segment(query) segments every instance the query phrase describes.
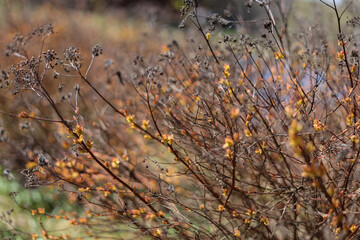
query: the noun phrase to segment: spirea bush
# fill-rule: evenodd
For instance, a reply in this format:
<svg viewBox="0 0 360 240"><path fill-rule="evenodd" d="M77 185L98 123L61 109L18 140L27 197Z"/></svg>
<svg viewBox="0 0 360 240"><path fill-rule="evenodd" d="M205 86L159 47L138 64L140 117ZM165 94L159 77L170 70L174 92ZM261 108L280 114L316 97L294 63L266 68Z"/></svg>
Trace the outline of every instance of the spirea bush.
<svg viewBox="0 0 360 240"><path fill-rule="evenodd" d="M200 2L186 0L181 10L182 19L180 26L195 29L198 33L187 43L174 40L157 56L138 56L128 60L122 71L116 71L111 60L104 59L102 46L97 45L91 50L70 46L62 53L57 50L43 48L45 42L50 42L56 28L49 24L35 29L29 36L15 35L5 54L20 61L1 73L1 85L14 93L13 99L26 98L24 106L3 113L5 117L20 118L24 129L32 129L21 141L45 141L35 153L31 148L27 153L33 159L22 172L28 188L54 188L67 196L70 202L83 212L53 211L44 208L28 209L41 222L42 232L24 232L10 224L9 228L14 234L35 239L125 239L134 237L164 239L357 239L360 235L359 130L359 52L358 47L359 17L343 19L347 10L346 6L338 7L335 1L321 4L324 9L331 10L337 32L327 31L318 26L319 31L311 31L306 27L293 31L288 28L288 11L277 1L249 1L248 7L258 3L268 18L261 21L262 28L255 37L236 33L236 25L240 23L230 11L203 17L198 12ZM66 230L54 229L44 223L48 219L64 223Z"/></svg>

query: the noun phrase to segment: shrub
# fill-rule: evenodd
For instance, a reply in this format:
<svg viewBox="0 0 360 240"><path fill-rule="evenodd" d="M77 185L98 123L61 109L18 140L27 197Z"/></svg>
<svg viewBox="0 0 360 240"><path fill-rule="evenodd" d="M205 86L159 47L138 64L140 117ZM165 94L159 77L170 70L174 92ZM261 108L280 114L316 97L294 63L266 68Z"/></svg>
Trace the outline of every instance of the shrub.
<svg viewBox="0 0 360 240"><path fill-rule="evenodd" d="M29 56L27 48L30 40L40 39L41 45L54 31L50 24L34 30L27 38L17 34L7 48L6 55L19 57L21 62L2 72L2 84L11 84L13 92L22 94L26 90L38 99L39 107L29 101L22 112L5 114L22 119L34 121L51 144L51 149L42 149L22 173L26 180L25 187L52 185L66 193L71 201L84 209L83 213L52 212L33 210L33 214L66 221L80 232L72 232L72 237L104 238L146 236L161 239L296 239L304 238L321 239L333 238L353 239L359 236L359 199L358 186L359 128L358 85L359 75L358 38L348 32L359 27L359 17L349 18L345 27L342 20L346 10L340 10L335 1L331 4L323 2L323 7L331 9L338 28L336 44L322 38L322 32L294 31L288 30L286 10L278 3L278 19L270 6L271 1L258 1L268 16L259 39L233 32L223 34L216 30L221 24L226 27L240 22L227 10L224 15L214 14L207 17L207 27L200 18L197 1L186 1L181 11L183 18L180 28L191 22L203 38L190 41L189 48L175 40L164 48L159 58L137 56L124 72L113 72L119 81L104 83L112 61L105 61L105 70L98 66L99 77L92 70L102 56L102 49L98 44L92 49L90 62L86 65L78 47L69 46L61 57L55 50L41 50L39 55ZM62 233L44 226L43 237L52 239L71 238L71 233ZM73 87L72 96L62 94L62 85Z"/></svg>

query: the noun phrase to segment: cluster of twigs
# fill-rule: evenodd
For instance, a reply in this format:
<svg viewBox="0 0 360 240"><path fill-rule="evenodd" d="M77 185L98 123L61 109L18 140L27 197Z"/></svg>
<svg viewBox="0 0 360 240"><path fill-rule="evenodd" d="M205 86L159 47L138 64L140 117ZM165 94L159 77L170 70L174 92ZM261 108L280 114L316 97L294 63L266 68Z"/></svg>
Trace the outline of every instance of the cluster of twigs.
<svg viewBox="0 0 360 240"><path fill-rule="evenodd" d="M40 56L29 57L26 50L27 42L36 35L44 40L55 31L50 24L36 30L28 37L16 36L7 49L7 55L19 57L22 62L1 74L1 83L12 82L15 94L29 89L47 103L47 118L25 111L18 114L1 112L9 116L46 123L39 127L46 128L52 123L53 149L43 149L44 154L35 155L36 165L22 172L26 179L26 186L56 185L87 212L84 216L69 217L65 212L62 216L41 210L33 210L33 214L67 221L75 227L86 229L87 237L118 237L126 224L133 235L147 235L160 239L298 239L302 238L317 239L331 238L354 239L359 235L359 152L359 120L358 102L359 60L356 37L344 32L342 19L347 7L341 12L334 0L332 4L324 2L324 6L333 10L338 26L338 43L332 44L300 31L290 35L287 22L288 15L280 1L254 1L263 7L268 17L260 39L252 39L246 35L224 35L216 41L215 26L237 23L237 18L226 11L226 19L217 14L208 17L208 32L198 14L198 1L184 1L182 27L190 22L198 29L206 44L191 43L195 50L184 47L176 41L166 47L158 60L149 62L139 55L128 68L125 82L120 72L115 73L121 80L106 92L102 84L91 77L91 69L103 51L98 44L92 49L92 58L87 68L83 69L84 62L78 48L69 47L60 58L54 50L40 51ZM75 99L68 109L57 100L52 88L56 81L75 80ZM65 238L42 225L46 238ZM278 4L279 20L274 16L271 4ZM355 28L359 26L357 18L348 20L348 25ZM92 103L94 94L97 100Z"/></svg>

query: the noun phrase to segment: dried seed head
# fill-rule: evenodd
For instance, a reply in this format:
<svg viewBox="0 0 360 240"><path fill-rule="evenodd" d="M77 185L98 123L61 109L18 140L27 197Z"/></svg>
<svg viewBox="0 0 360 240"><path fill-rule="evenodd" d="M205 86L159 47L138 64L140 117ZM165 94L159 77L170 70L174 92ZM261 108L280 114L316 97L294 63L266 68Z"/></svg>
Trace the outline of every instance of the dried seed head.
<svg viewBox="0 0 360 240"><path fill-rule="evenodd" d="M48 165L49 164L49 160L42 154L39 154L37 160L38 158L38 162L41 167L44 167Z"/></svg>
<svg viewBox="0 0 360 240"><path fill-rule="evenodd" d="M92 55L95 57L98 56L102 54L102 47L98 44L97 44L93 47L92 51Z"/></svg>
<svg viewBox="0 0 360 240"><path fill-rule="evenodd" d="M14 35L13 40L10 44L7 45L5 53L6 56L17 55L23 55L19 53L22 51L22 47L24 44L24 37L20 34L18 33Z"/></svg>
<svg viewBox="0 0 360 240"><path fill-rule="evenodd" d="M272 27L272 23L269 21L267 21L264 25L264 29L265 27L266 31L267 29L270 34L273 30Z"/></svg>
<svg viewBox="0 0 360 240"><path fill-rule="evenodd" d="M46 36L50 35L54 33L53 27L51 23L48 23L44 25L44 26L36 28L33 30L32 35L37 36Z"/></svg>
<svg viewBox="0 0 360 240"><path fill-rule="evenodd" d="M65 50L64 55L65 60L69 62L73 67L77 69L81 67L82 63L81 65L82 58L81 55L79 51L79 48L71 46L69 48Z"/></svg>
<svg viewBox="0 0 360 240"><path fill-rule="evenodd" d="M45 63L50 63L56 59L57 52L56 54L55 50L48 50L45 52L43 52L44 59Z"/></svg>

